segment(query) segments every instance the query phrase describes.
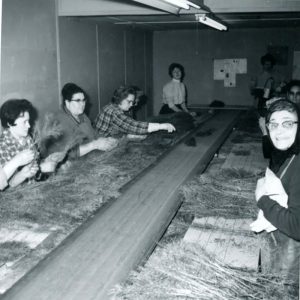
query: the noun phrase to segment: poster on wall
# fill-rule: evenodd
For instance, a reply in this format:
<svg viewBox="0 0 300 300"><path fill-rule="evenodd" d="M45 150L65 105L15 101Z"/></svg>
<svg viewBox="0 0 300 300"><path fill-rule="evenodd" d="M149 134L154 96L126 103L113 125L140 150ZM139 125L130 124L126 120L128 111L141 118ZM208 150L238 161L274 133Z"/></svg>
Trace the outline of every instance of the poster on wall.
<svg viewBox="0 0 300 300"><path fill-rule="evenodd" d="M235 59L215 59L214 62L214 80L223 80L224 82L224 87L235 87L236 85L236 74L246 74L247 72L247 59L233 58Z"/></svg>

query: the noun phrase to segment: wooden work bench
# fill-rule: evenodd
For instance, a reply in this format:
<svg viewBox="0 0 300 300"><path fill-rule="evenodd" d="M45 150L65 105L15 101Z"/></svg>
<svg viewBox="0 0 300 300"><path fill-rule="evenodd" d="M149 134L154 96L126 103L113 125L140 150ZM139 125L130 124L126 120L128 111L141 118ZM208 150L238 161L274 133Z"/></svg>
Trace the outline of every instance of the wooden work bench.
<svg viewBox="0 0 300 300"><path fill-rule="evenodd" d="M208 164L231 131L240 114L238 110L226 110L216 114L200 127L197 131L210 131L211 135L200 135L194 134L197 144L195 147L189 147L183 143L179 144L147 172L132 184L127 187L119 198L103 207L94 217L80 227L16 284L1 297L1 299L40 300L83 300L109 299L109 290L117 283L125 279L129 272L145 260L151 253L177 211L181 203L178 194L178 188L188 179L196 173L203 172Z"/></svg>

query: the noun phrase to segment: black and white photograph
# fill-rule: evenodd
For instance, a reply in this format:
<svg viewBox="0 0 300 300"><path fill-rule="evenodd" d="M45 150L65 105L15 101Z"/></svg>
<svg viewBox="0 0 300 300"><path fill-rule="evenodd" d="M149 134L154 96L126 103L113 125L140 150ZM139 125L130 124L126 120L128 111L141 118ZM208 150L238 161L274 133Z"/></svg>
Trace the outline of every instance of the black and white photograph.
<svg viewBox="0 0 300 300"><path fill-rule="evenodd" d="M299 300L300 236L300 0L0 0L0 300Z"/></svg>

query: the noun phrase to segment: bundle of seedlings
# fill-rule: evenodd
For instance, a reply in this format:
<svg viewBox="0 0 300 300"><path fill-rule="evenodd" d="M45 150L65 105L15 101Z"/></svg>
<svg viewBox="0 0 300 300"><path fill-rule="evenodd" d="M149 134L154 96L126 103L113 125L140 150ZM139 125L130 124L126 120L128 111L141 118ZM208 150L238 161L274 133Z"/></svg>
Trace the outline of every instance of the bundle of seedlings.
<svg viewBox="0 0 300 300"><path fill-rule="evenodd" d="M243 113L235 126L236 129L240 131L244 131L246 133L255 135L259 134L260 136L260 131L258 121L258 117L256 112L254 111L256 110L248 110Z"/></svg>
<svg viewBox="0 0 300 300"><path fill-rule="evenodd" d="M147 139L143 141L132 141L126 138L120 139L118 147L108 152L94 151L85 156L75 160L64 162L59 167L55 173L51 173L45 181L36 181L32 180L14 188L9 188L1 193L1 228L21 230L25 228L29 230L36 228L51 232L54 240L50 247L55 247L65 237L98 211L104 203L116 199L120 194L120 189L140 174L146 168L156 161L160 156L172 146L174 139L173 135L170 143L162 143L159 139L155 140ZM62 135L60 125L54 120L53 115L46 115L44 124L37 123L34 135L36 145L42 148L47 142L57 143ZM7 253L10 252L10 258L16 259L22 257L28 253L28 248L21 243L17 243L12 240L4 244L0 244L3 254L0 259L4 263L8 258ZM72 136L62 151L65 155L82 140L82 136Z"/></svg>
<svg viewBox="0 0 300 300"><path fill-rule="evenodd" d="M183 112L175 112L177 113L166 114L155 116L152 117L148 119L149 122L160 123L169 123L173 124L176 129L176 131L180 133L185 132L194 128L195 128L194 119L189 113Z"/></svg>
<svg viewBox="0 0 300 300"><path fill-rule="evenodd" d="M33 138L38 149L43 153L45 152L48 145L54 142L62 136L63 132L62 127L58 121L57 121L52 113L46 113L44 119L42 120L38 120L35 125L34 127L33 134Z"/></svg>
<svg viewBox="0 0 300 300"><path fill-rule="evenodd" d="M280 277L273 276L266 276L256 272L249 272L249 270L235 269L228 267L214 257L205 252L202 248L194 244L186 244L182 242L170 243L170 244L164 248L158 247L147 262L144 267L140 267L138 271L132 272L126 282L115 287L111 293L113 299L120 300L130 299L141 300L149 300L153 299L168 300L180 299L215 300L268 299L268 300L284 298L285 290Z"/></svg>
<svg viewBox="0 0 300 300"><path fill-rule="evenodd" d="M192 214L196 216L215 215L231 218L235 218L239 216L244 218L253 217L257 214L256 202L254 197L254 193L257 179L255 175L242 170L231 170L225 169L215 174L206 173L196 177L191 181L181 187L181 193L183 194L185 201L181 209L181 213Z"/></svg>

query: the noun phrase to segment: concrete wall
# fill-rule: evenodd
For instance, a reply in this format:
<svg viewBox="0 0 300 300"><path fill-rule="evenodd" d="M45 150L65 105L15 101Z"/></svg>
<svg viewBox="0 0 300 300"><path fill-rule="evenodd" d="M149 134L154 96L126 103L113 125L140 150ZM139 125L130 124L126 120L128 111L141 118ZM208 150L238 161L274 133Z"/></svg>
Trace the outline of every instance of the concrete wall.
<svg viewBox="0 0 300 300"><path fill-rule="evenodd" d="M151 86L152 75L149 66L152 62L152 50L147 49L153 45L145 42L148 38L152 39L152 35L146 32L132 29L125 29L119 26L104 24L99 24L82 20L77 18L59 17L59 24L60 71L61 86L67 82L74 82L81 86L90 95L90 105L89 116L93 121L102 107L110 102L114 90L121 85L128 84L136 85L147 92ZM146 118L147 111L145 105L139 110L138 117L141 119Z"/></svg>
<svg viewBox="0 0 300 300"><path fill-rule="evenodd" d="M84 89L89 94L89 105L87 106L86 111L92 119L95 117L99 110L98 83L98 70L97 66L98 62L97 57L97 38L96 25L91 23L81 22L75 19L66 17L59 17L59 31L60 75L60 91L65 83L71 82L75 83Z"/></svg>
<svg viewBox="0 0 300 300"><path fill-rule="evenodd" d="M133 29L124 29L117 26L110 26L98 25L99 43L99 73L100 101L102 106L110 102L114 90L121 84L134 85L143 90L148 97L149 101L143 106L139 110L137 115L138 119L145 119L147 115L152 114L152 64L152 33L142 31Z"/></svg>
<svg viewBox="0 0 300 300"><path fill-rule="evenodd" d="M178 62L184 65L186 74L185 81L188 91L188 100L189 104L208 104L215 99L223 101L228 105L252 105L252 98L249 93L249 85L250 77L256 74L261 70L260 57L267 52L267 45L282 46L289 46L289 60L287 66L277 66L277 69L286 75L287 79L291 79L292 69L292 59L294 50L299 50L300 46L299 42L300 34L299 28L276 28L274 29L242 29L230 30L227 32L221 32L214 30L187 30L169 31L165 32L159 31L154 33L153 42L153 75L154 97L154 112L157 113L161 107L162 91L163 85L170 79L168 75L168 65L173 62ZM247 58L248 66L248 74L238 74L236 78L236 87L224 88L224 81L213 81L213 59Z"/></svg>
<svg viewBox="0 0 300 300"><path fill-rule="evenodd" d="M133 85L137 86L145 92L149 99L147 103L138 110L137 119L143 119L152 114L151 104L152 80L152 70L150 66L152 65L152 33L135 29L122 28L118 26L98 24L99 56L99 76L100 102L102 107L110 102L113 93L116 88L121 85Z"/></svg>
<svg viewBox="0 0 300 300"><path fill-rule="evenodd" d="M2 33L1 66L1 91L0 104L9 98L26 98L32 102L40 111L45 111L52 110L58 107L58 87L57 68L55 4L55 0L32 0L28 1L20 0L3 0Z"/></svg>
<svg viewBox="0 0 300 300"><path fill-rule="evenodd" d="M41 114L50 111L55 111L59 109L61 102L60 92L63 85L68 82L74 82L86 90L90 97L89 115L91 119L95 118L101 108L110 101L113 92L120 84L135 84L149 94L152 90L152 68L152 34L131 28L122 28L117 26L98 24L94 22L88 22L78 18L62 17L56 18L55 0L3 0L2 38L1 59L1 96L0 105L9 98L25 98L31 101ZM138 117L143 120L149 112L144 105L139 112Z"/></svg>
<svg viewBox="0 0 300 300"><path fill-rule="evenodd" d="M264 29L238 29L221 32L213 30L197 30L159 31L152 33L134 28L88 22L82 19L65 17L59 17L57 29L55 0L3 0L1 68L1 96L0 105L5 100L12 97L20 97L29 99L42 112L58 110L60 102L60 89L63 84L70 81L76 82L86 90L91 99L90 116L93 120L101 108L110 101L113 91L121 84L134 84L143 89L148 97L148 103L138 112L138 118L143 119L153 111L157 113L161 105L161 95L162 87L169 79L167 72L168 65L174 61L182 63L186 70L186 82L190 104L208 104L215 99L223 101L228 105L252 105L252 98L249 94L248 84L251 76L259 72L261 67L259 61L260 56L265 53L268 45L289 46L289 60L286 66L277 67L290 80L292 72L292 58L294 49L299 51L300 28ZM248 58L248 74L237 75L237 87L225 89L223 81L213 81L213 59Z"/></svg>

